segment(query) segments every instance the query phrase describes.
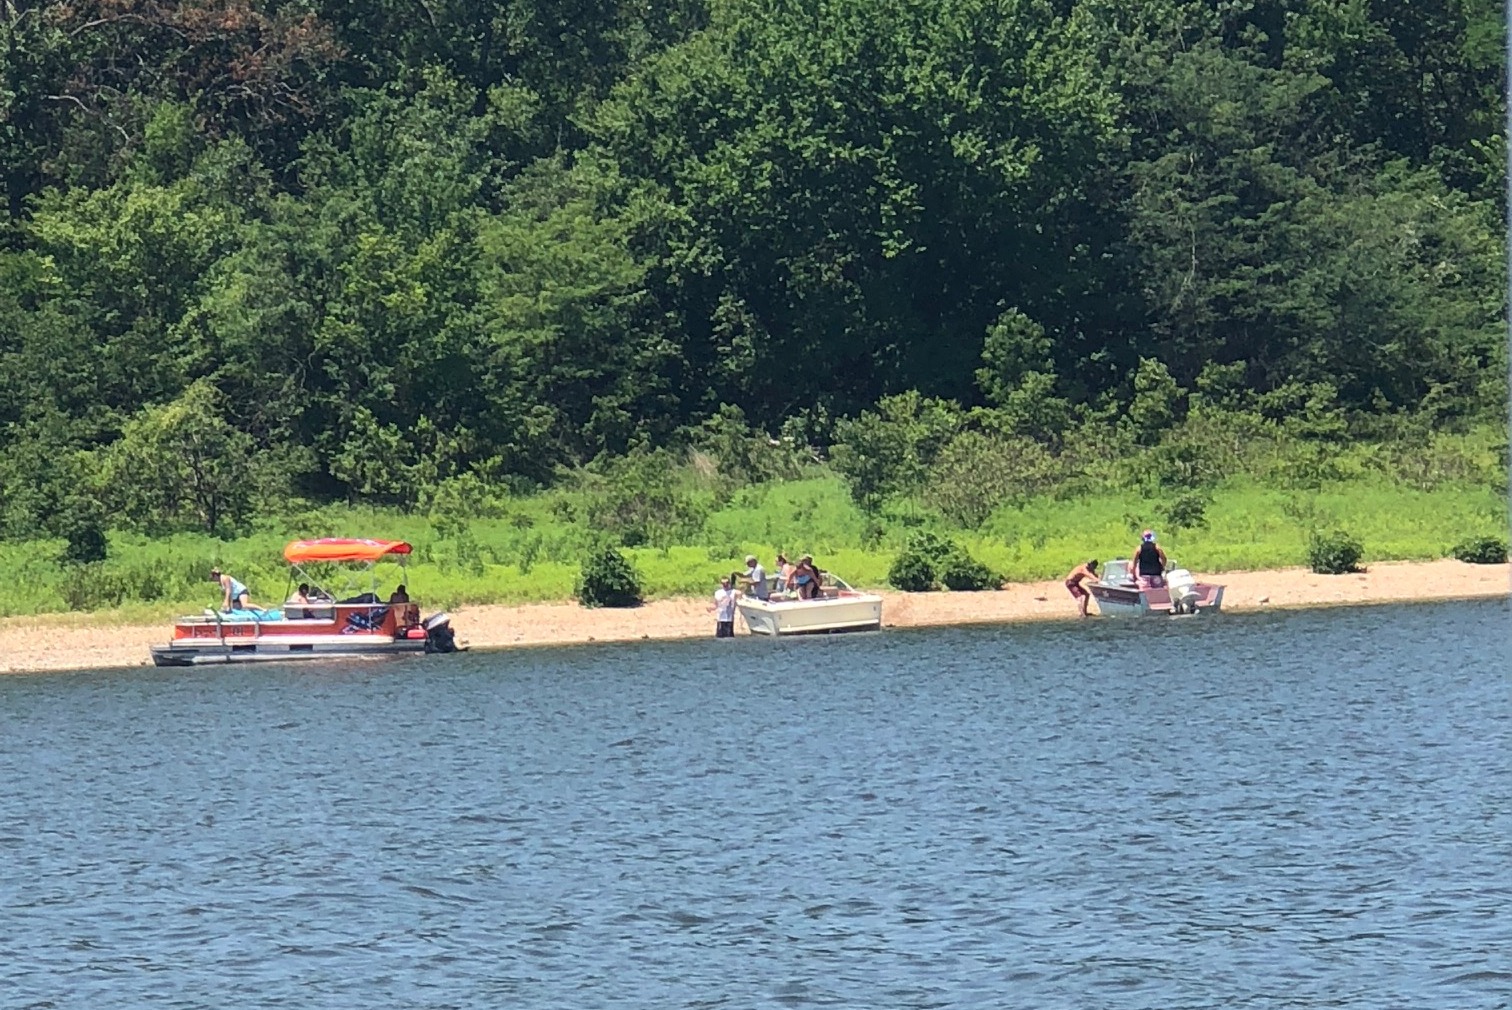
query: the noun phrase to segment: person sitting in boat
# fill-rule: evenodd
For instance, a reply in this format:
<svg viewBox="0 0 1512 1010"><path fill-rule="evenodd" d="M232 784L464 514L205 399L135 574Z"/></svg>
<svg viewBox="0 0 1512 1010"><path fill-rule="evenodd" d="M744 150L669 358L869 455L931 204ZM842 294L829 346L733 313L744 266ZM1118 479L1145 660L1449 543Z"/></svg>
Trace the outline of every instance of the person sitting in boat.
<svg viewBox="0 0 1512 1010"><path fill-rule="evenodd" d="M1064 581L1070 593L1078 602L1080 618L1088 618L1088 603L1090 596L1084 582L1095 582L1099 579L1097 558L1089 560L1073 568Z"/></svg>
<svg viewBox="0 0 1512 1010"><path fill-rule="evenodd" d="M813 599L818 595L822 585L822 578L818 570L814 565L811 555L806 554L801 556L798 563L789 579L789 588L796 591L800 599Z"/></svg>
<svg viewBox="0 0 1512 1010"><path fill-rule="evenodd" d="M399 584L391 595L388 601L389 604L406 604L411 601L407 593L407 588L405 584Z"/></svg>
<svg viewBox="0 0 1512 1010"><path fill-rule="evenodd" d="M213 567L210 572L210 579L220 585L223 591L223 598L222 611L229 611L233 609L233 603L236 609L252 610L248 589L245 585L227 574L223 574L218 567Z"/></svg>
<svg viewBox="0 0 1512 1010"><path fill-rule="evenodd" d="M769 589L766 571L755 555L748 555L745 560L747 568L741 577L741 588L752 597L756 599L765 600L769 599Z"/></svg>
<svg viewBox="0 0 1512 1010"><path fill-rule="evenodd" d="M307 608L311 601L309 584L301 583L287 599L284 609L285 617L292 619L302 619L309 615Z"/></svg>
<svg viewBox="0 0 1512 1010"><path fill-rule="evenodd" d="M1140 590L1164 587L1165 583L1164 573L1167 567L1167 559L1163 550L1157 545L1155 532L1146 528L1142 535L1141 541L1134 554L1133 567L1137 586Z"/></svg>

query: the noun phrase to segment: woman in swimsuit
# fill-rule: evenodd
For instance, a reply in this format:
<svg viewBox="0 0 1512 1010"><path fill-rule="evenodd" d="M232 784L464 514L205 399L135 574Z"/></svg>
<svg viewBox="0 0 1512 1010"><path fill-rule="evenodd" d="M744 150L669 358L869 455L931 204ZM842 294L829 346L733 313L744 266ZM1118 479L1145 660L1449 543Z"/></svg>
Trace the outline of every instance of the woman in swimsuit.
<svg viewBox="0 0 1512 1010"><path fill-rule="evenodd" d="M793 572L790 583L797 591L800 599L812 599L818 595L821 587L821 577L817 569L813 564L812 556L803 555Z"/></svg>
<svg viewBox="0 0 1512 1010"><path fill-rule="evenodd" d="M212 568L210 575L210 580L216 582L223 588L223 600L222 611L228 611L233 609L233 603L236 608L248 610L252 608L247 587L239 581L228 575L221 572L218 568Z"/></svg>

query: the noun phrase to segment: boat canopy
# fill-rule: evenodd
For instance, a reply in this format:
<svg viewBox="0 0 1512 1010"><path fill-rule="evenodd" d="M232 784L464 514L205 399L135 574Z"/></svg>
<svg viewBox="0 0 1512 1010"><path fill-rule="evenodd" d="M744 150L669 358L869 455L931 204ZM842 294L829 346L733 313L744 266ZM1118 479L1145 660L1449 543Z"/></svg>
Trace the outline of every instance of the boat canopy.
<svg viewBox="0 0 1512 1010"><path fill-rule="evenodd" d="M292 564L303 564L315 562L376 562L392 555L409 555L413 549L408 542L349 538L324 538L320 539L290 542L284 549L285 559Z"/></svg>

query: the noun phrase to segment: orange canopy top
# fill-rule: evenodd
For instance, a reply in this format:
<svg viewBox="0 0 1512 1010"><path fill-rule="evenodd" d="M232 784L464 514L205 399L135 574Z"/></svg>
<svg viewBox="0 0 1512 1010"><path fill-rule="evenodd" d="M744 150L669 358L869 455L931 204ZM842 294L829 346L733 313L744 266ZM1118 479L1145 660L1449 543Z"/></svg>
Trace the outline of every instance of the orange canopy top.
<svg viewBox="0 0 1512 1010"><path fill-rule="evenodd" d="M293 565L314 562L375 562L391 555L409 555L412 550L411 545L401 541L343 538L323 538L323 539L290 542L284 549L285 559Z"/></svg>

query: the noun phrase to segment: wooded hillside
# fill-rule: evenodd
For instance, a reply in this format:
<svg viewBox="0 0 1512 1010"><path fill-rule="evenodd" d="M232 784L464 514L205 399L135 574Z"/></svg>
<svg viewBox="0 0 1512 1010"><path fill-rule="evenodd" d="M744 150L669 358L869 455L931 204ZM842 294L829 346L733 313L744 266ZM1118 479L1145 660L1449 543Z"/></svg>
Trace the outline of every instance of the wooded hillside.
<svg viewBox="0 0 1512 1010"><path fill-rule="evenodd" d="M907 467L887 454L956 452L958 467L997 467L1120 432L1109 444L1151 448L1200 410L1291 426L1316 442L1471 425L1505 410L1505 161L1501 6L1488 0L616 0L183 0L0 0L0 164L8 207L0 242L0 535L19 537L105 523L221 529L294 497L418 506L459 485L529 489L638 448L723 445L728 467L770 439L833 458L862 505L882 499ZM931 447L929 417L948 421Z"/></svg>

